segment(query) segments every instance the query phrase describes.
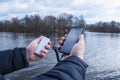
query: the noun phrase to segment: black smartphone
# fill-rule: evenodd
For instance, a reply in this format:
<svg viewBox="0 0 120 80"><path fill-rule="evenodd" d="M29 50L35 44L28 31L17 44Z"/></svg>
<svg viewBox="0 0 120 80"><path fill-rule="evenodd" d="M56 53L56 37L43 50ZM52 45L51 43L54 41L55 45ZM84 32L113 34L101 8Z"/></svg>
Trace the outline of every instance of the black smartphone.
<svg viewBox="0 0 120 80"><path fill-rule="evenodd" d="M66 38L62 46L60 47L59 52L66 54L70 54L71 51L73 46L74 46L75 42L76 44L78 40L80 35L85 33L83 32L85 31L84 28L75 27L71 29Z"/></svg>

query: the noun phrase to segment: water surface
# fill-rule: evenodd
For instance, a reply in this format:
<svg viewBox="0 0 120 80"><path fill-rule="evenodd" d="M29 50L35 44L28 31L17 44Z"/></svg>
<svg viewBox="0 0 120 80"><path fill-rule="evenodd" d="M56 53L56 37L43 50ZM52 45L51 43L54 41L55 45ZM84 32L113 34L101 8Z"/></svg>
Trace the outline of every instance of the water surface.
<svg viewBox="0 0 120 80"><path fill-rule="evenodd" d="M120 62L119 64L120 58L120 34L116 34L112 33L113 34L107 33L87 33L86 36L85 41L86 39L86 47L85 60L89 65L87 72L88 75L87 75L89 79L87 79L89 80L98 79L102 79L104 78L105 80L109 78L109 79L118 78L115 76L119 76L120 74ZM94 78L92 79L89 78Z"/></svg>
<svg viewBox="0 0 120 80"><path fill-rule="evenodd" d="M86 32L85 38L86 48L85 57L85 61L89 66L87 70L87 73L86 80L115 80L115 79L119 80L120 78L120 45L120 34L116 34L112 33L113 34L107 33L102 33ZM1 32L0 35L0 50L12 49L16 47L26 47L32 40L36 38L34 35L30 34L15 34L11 33ZM37 69L38 67L43 70L45 70L42 72L44 72L50 68L54 67L49 65L53 65L57 63L56 60L55 55L53 50L51 49L48 55L42 60L41 60L40 64L43 64L38 66L38 64L39 63L35 62L30 65L37 65ZM32 73L32 67L31 69L30 67L28 71ZM13 77L13 74L12 73L11 75L7 77L11 78ZM19 80L19 78L18 78L21 74L15 77ZM26 74L26 76L29 76L29 75ZM36 71L36 73L35 76L37 73ZM33 75L35 74L30 74ZM54 55L54 59L53 57ZM25 77L27 78L29 77ZM12 80L14 80L13 78Z"/></svg>

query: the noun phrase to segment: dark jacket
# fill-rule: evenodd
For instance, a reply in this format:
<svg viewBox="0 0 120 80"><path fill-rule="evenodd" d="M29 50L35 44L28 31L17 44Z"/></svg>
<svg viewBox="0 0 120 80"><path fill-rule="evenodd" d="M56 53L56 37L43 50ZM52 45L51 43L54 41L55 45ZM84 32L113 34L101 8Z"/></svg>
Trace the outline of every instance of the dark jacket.
<svg viewBox="0 0 120 80"><path fill-rule="evenodd" d="M0 76L0 80L4 80L4 78L1 74Z"/></svg>
<svg viewBox="0 0 120 80"><path fill-rule="evenodd" d="M66 59L58 63L54 68L47 72L41 75L39 75L32 80L84 80L85 78L85 74L87 66L87 65L84 61L79 58L75 56L70 56L72 57L69 57Z"/></svg>
<svg viewBox="0 0 120 80"><path fill-rule="evenodd" d="M18 70L28 66L28 63L26 59L26 48L14 48L14 50L11 49L9 50L0 51L0 74L4 75L5 74Z"/></svg>
<svg viewBox="0 0 120 80"><path fill-rule="evenodd" d="M87 66L87 65L84 61L79 58L75 56L71 56L60 62L52 69L45 73L38 76L32 79L35 80L84 80L85 78L85 74ZM26 58L26 52L25 48L16 48L13 50L0 51L0 74L4 74L9 73L14 71L28 66L28 64ZM3 77L0 76L0 80L4 80Z"/></svg>

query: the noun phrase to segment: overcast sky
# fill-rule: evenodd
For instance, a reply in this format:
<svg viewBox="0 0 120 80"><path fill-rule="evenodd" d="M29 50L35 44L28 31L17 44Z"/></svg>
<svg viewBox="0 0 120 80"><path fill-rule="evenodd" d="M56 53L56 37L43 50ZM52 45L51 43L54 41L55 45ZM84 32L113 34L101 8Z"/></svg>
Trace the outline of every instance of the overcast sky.
<svg viewBox="0 0 120 80"><path fill-rule="evenodd" d="M73 14L75 16L80 16L81 14L83 15L86 22L87 23L94 23L99 21L103 21L108 22L113 20L115 21L119 21L120 23L120 0L0 0L0 20L10 20L10 18L15 17L21 18L25 16L26 14L30 15L35 14L39 14L41 16L52 15L56 16L63 13Z"/></svg>

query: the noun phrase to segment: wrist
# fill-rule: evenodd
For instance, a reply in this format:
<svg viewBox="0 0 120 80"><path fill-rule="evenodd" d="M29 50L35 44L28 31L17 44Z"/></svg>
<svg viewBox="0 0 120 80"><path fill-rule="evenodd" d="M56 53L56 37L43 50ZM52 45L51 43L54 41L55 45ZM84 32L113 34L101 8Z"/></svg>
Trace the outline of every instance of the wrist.
<svg viewBox="0 0 120 80"><path fill-rule="evenodd" d="M77 54L73 54L70 56L75 56L83 60L84 60L84 58L83 54L79 55Z"/></svg>
<svg viewBox="0 0 120 80"><path fill-rule="evenodd" d="M76 57L78 57L83 60L84 60L84 56L82 55L78 56Z"/></svg>
<svg viewBox="0 0 120 80"><path fill-rule="evenodd" d="M29 58L27 54L26 56L27 60L27 62L29 62Z"/></svg>
<svg viewBox="0 0 120 80"><path fill-rule="evenodd" d="M26 50L26 58L27 62L29 62L29 58L27 48Z"/></svg>

